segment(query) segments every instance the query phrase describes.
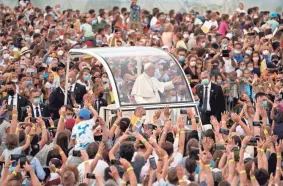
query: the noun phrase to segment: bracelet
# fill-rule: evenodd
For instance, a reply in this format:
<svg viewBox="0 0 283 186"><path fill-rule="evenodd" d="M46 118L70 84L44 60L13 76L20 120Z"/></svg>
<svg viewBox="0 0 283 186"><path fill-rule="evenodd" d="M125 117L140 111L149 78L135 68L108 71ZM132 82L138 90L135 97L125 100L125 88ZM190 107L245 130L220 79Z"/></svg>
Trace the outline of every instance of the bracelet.
<svg viewBox="0 0 283 186"><path fill-rule="evenodd" d="M18 127L17 126L16 131L20 131L22 129Z"/></svg>
<svg viewBox="0 0 283 186"><path fill-rule="evenodd" d="M46 129L46 126L42 127L40 128L42 129Z"/></svg>
<svg viewBox="0 0 283 186"><path fill-rule="evenodd" d="M100 153L96 153L96 157L100 158L101 156L101 154Z"/></svg>
<svg viewBox="0 0 283 186"><path fill-rule="evenodd" d="M113 126L115 127L119 127L118 126L115 122Z"/></svg>
<svg viewBox="0 0 283 186"><path fill-rule="evenodd" d="M14 170L13 172L12 170L12 174L15 176L17 176L17 172Z"/></svg>
<svg viewBox="0 0 283 186"><path fill-rule="evenodd" d="M245 174L246 172L247 171L243 170L238 173L240 174Z"/></svg>
<svg viewBox="0 0 283 186"><path fill-rule="evenodd" d="M166 155L162 157L164 158L162 159L167 158L168 158L168 155Z"/></svg>
<svg viewBox="0 0 283 186"><path fill-rule="evenodd" d="M221 142L225 142L222 138L220 141Z"/></svg>
<svg viewBox="0 0 283 186"><path fill-rule="evenodd" d="M181 179L179 180L178 181L179 184L185 182L183 179Z"/></svg>
<svg viewBox="0 0 283 186"><path fill-rule="evenodd" d="M61 155L65 153L62 151L59 152L60 156Z"/></svg>
<svg viewBox="0 0 283 186"><path fill-rule="evenodd" d="M281 155L277 155L277 159L283 158L281 156Z"/></svg>
<svg viewBox="0 0 283 186"><path fill-rule="evenodd" d="M127 169L127 173L132 170L133 170L133 167L130 167Z"/></svg>
<svg viewBox="0 0 283 186"><path fill-rule="evenodd" d="M264 128L264 133L265 135L268 134L268 131L265 129Z"/></svg>
<svg viewBox="0 0 283 186"><path fill-rule="evenodd" d="M65 117L64 116L60 116L60 119L65 119Z"/></svg>
<svg viewBox="0 0 283 186"><path fill-rule="evenodd" d="M181 133L179 134L182 134L186 132L183 130L179 132Z"/></svg>
<svg viewBox="0 0 283 186"><path fill-rule="evenodd" d="M262 148L257 149L258 152L264 152L264 149Z"/></svg>
<svg viewBox="0 0 283 186"><path fill-rule="evenodd" d="M14 117L14 116L18 117L18 115L16 114L11 115Z"/></svg>
<svg viewBox="0 0 283 186"><path fill-rule="evenodd" d="M89 160L87 160L83 162L86 164L89 163Z"/></svg>
<svg viewBox="0 0 283 186"><path fill-rule="evenodd" d="M250 180L254 180L255 178L255 176L252 176L251 175Z"/></svg>
<svg viewBox="0 0 283 186"><path fill-rule="evenodd" d="M55 170L55 173L59 172L59 169L57 167Z"/></svg>
<svg viewBox="0 0 283 186"><path fill-rule="evenodd" d="M196 121L196 119L195 118L191 118L191 121Z"/></svg>
<svg viewBox="0 0 283 186"><path fill-rule="evenodd" d="M210 168L210 164L206 164L204 165L206 168Z"/></svg>
<svg viewBox="0 0 283 186"><path fill-rule="evenodd" d="M232 159L228 160L228 163L234 163L234 161L235 160Z"/></svg>
<svg viewBox="0 0 283 186"><path fill-rule="evenodd" d="M247 146L245 145L243 145L240 147L245 149Z"/></svg>
<svg viewBox="0 0 283 186"><path fill-rule="evenodd" d="M26 135L28 136L26 137L30 139L32 137L30 135Z"/></svg>
<svg viewBox="0 0 283 186"><path fill-rule="evenodd" d="M147 142L146 139L143 138L141 141L144 145L145 142Z"/></svg>
<svg viewBox="0 0 283 186"><path fill-rule="evenodd" d="M124 185L126 185L126 181L121 180L123 181L119 182Z"/></svg>
<svg viewBox="0 0 283 186"><path fill-rule="evenodd" d="M179 133L178 134L177 132L176 137L179 137Z"/></svg>

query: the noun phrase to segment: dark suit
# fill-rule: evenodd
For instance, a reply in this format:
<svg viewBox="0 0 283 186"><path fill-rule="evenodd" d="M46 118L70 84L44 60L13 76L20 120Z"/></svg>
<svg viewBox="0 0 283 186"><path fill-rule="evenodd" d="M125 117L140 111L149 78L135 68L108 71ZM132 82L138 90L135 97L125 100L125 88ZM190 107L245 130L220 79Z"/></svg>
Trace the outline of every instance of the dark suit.
<svg viewBox="0 0 283 186"><path fill-rule="evenodd" d="M95 100L94 105L94 107L97 112L99 113L101 107L106 107L107 105L107 101L104 99L100 97L99 97Z"/></svg>
<svg viewBox="0 0 283 186"><path fill-rule="evenodd" d="M74 93L75 97L76 103L81 105L82 104L83 96L87 93L86 88L86 87L78 83L75 83L75 85L74 92L71 93Z"/></svg>
<svg viewBox="0 0 283 186"><path fill-rule="evenodd" d="M213 83L211 83L210 95L209 99L210 109L211 107L210 111L202 111L203 104L204 98L203 99L204 93L204 86L202 85L197 86L196 92L200 100L200 104L199 105L201 113L202 124L210 124L210 116L212 115L216 117L220 122L221 118L221 114L225 109L225 104L223 92L221 87Z"/></svg>
<svg viewBox="0 0 283 186"><path fill-rule="evenodd" d="M17 104L18 116L18 120L20 121L24 121L24 119L22 111L22 107L27 107L29 104L29 102L27 98L18 94L17 95ZM1 101L1 104L5 99L6 101L6 103L9 104L11 104L7 101L9 101L9 96L5 96Z"/></svg>
<svg viewBox="0 0 283 186"><path fill-rule="evenodd" d="M54 120L59 118L59 112L60 108L64 105L64 101L65 95L60 87L58 87L50 94L49 101L49 108L50 112L52 115L52 119ZM71 95L69 91L68 90L68 95L67 104L72 106L73 108L73 105L71 101Z"/></svg>
<svg viewBox="0 0 283 186"><path fill-rule="evenodd" d="M41 117L50 117L50 114L49 107L44 104L41 104L39 105L40 109ZM36 117L34 115L34 110L32 105L30 105L30 106L32 110L32 117Z"/></svg>

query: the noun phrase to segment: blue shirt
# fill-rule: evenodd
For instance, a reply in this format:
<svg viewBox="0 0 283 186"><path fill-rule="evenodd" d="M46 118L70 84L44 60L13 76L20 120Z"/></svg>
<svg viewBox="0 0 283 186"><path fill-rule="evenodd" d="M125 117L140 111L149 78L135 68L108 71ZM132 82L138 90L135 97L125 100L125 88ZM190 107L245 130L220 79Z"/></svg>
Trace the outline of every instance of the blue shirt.
<svg viewBox="0 0 283 186"><path fill-rule="evenodd" d="M139 14L140 16L141 9L138 5L134 5L130 7L132 8L131 9L130 16L132 20L137 21L139 20Z"/></svg>
<svg viewBox="0 0 283 186"><path fill-rule="evenodd" d="M240 62L244 61L244 57L241 55L233 55L233 59L237 62L239 63Z"/></svg>

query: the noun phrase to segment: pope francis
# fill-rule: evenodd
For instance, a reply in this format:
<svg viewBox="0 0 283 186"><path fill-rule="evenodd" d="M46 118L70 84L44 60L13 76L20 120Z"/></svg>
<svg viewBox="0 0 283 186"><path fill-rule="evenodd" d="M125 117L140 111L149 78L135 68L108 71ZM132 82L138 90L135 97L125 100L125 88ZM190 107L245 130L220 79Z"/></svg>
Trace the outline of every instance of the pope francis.
<svg viewBox="0 0 283 186"><path fill-rule="evenodd" d="M169 90L174 88L174 84L181 82L179 77L174 78L172 81L167 82L163 82L157 81L159 80L154 77L155 71L155 67L154 65L150 63L146 63L144 66L144 71L136 80L133 86L131 94L132 95L134 96L136 103L140 104L143 103L160 103L160 97L159 92L163 94L165 90Z"/></svg>

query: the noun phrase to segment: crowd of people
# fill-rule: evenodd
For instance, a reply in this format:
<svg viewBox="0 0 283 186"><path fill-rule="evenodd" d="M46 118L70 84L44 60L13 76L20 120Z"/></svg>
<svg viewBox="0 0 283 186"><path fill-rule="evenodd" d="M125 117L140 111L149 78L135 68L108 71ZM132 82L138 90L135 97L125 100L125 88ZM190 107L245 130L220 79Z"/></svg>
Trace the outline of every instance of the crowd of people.
<svg viewBox="0 0 283 186"><path fill-rule="evenodd" d="M90 9L87 13L72 9L62 10L59 4L53 7L47 6L43 9L34 7L30 1L21 0L16 8L0 4L0 99L0 136L1 144L0 149L1 185L16 186L24 185L101 186L131 185L160 186L185 186L274 185L282 185L283 119L283 21L279 13L261 10L257 7L245 8L241 2L235 10L227 14L211 10L201 13L193 10L183 13L172 10L165 12L158 8L147 10L139 6L138 0L132 0L128 8L115 6L112 10L100 9ZM99 116L101 108L114 103L113 92L108 76L99 60L91 57L83 57L75 58L70 61L70 73L66 78L66 69L69 49L81 48L132 47L143 46L159 48L174 56L180 65L176 65L172 59L147 57L139 59L134 56L108 59L118 89L121 102L131 103L144 103L151 99L167 103L187 101L196 101L200 115L191 108L183 109L176 122L172 117L170 107L149 112L139 105L130 117L126 117L124 111L116 110L109 122ZM176 76L179 66L183 68L187 81ZM193 96L189 95L185 82L189 82ZM145 60L141 70L136 66ZM150 118L149 122L145 122L145 117ZM147 82L151 87L144 87ZM65 105L65 94L68 100Z"/></svg>

